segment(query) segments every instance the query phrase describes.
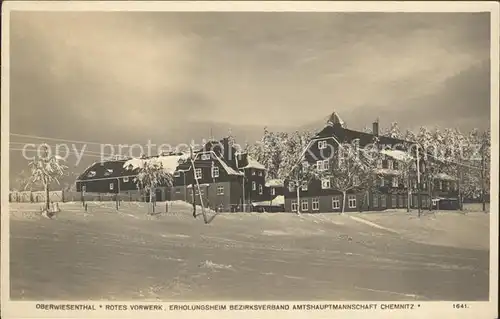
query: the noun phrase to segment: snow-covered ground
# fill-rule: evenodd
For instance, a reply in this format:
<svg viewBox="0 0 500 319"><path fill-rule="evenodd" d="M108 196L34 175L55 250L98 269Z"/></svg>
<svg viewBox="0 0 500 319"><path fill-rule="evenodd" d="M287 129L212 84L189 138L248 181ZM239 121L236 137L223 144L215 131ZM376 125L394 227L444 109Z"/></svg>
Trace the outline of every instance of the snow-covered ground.
<svg viewBox="0 0 500 319"><path fill-rule="evenodd" d="M62 212L51 220L38 215L39 204L11 204L10 243L11 298L29 300L39 299L94 300L376 300L486 300L488 296L488 246L482 241L489 228L488 215L475 213L462 214L438 213L434 216L426 215L419 222L402 212L351 214L315 214L299 216L287 213L208 213L211 222L205 225L200 215L196 220L192 217L191 206L182 202L168 203L168 212L164 214L167 203L158 203L156 211L164 213L149 217L145 203L123 203L117 212L113 202L105 203L88 203L88 212L84 212L80 202L61 204ZM426 230L425 235L415 236Z"/></svg>

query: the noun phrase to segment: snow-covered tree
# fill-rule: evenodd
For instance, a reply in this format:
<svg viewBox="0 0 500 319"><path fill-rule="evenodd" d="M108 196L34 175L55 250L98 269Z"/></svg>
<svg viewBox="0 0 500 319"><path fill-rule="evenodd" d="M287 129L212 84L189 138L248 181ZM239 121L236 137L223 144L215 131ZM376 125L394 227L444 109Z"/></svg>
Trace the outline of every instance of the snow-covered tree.
<svg viewBox="0 0 500 319"><path fill-rule="evenodd" d="M392 122L390 127L387 129L383 130L381 135L397 139L402 139L403 137L403 135L401 131L397 122Z"/></svg>
<svg viewBox="0 0 500 319"><path fill-rule="evenodd" d="M342 213L345 213L346 199L346 194L351 191L358 192L366 189L372 183L377 160L376 151L372 154L366 152L360 151L359 145L359 141L356 140L351 143L344 143L340 145L334 159L327 169L321 172L321 180L329 179L331 188L341 192L343 196ZM372 156L367 156L368 153Z"/></svg>
<svg viewBox="0 0 500 319"><path fill-rule="evenodd" d="M286 180L290 191L294 190L296 192L297 204L297 214L300 215L300 194L302 189L308 185L313 180L319 176L317 169L315 165L310 165L305 161L299 163L293 167Z"/></svg>
<svg viewBox="0 0 500 319"><path fill-rule="evenodd" d="M153 194L159 185L172 186L173 182L173 178L172 174L164 169L163 164L159 161L151 160L144 161L142 166L138 168L137 176L134 179L138 189L142 190L149 194L149 200L152 207L152 212L155 213L155 206L153 200Z"/></svg>
<svg viewBox="0 0 500 319"><path fill-rule="evenodd" d="M25 188L27 188L35 184L40 183L44 188L46 195L46 201L45 212L50 213L50 185L55 182L55 183L59 184L60 178L64 176L67 167L61 163L62 159L59 157L50 153L50 149L48 145L45 144L40 146L40 151L37 155L34 160L29 163L29 166L31 174L30 179Z"/></svg>
<svg viewBox="0 0 500 319"><path fill-rule="evenodd" d="M280 167L278 171L277 178L285 179L289 176L290 172L294 170L296 166L304 161L304 152L313 134L309 131L295 131L295 132L282 136L280 144L281 149L281 155L282 159Z"/></svg>

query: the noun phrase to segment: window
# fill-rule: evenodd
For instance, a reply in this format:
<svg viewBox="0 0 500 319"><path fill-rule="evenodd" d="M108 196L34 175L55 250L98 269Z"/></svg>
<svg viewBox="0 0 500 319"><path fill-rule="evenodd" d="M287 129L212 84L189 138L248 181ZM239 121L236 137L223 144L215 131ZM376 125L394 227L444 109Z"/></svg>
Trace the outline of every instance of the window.
<svg viewBox="0 0 500 319"><path fill-rule="evenodd" d="M380 201L380 205L382 208L386 208L387 207L387 203L386 196L384 193L382 196L381 194Z"/></svg>
<svg viewBox="0 0 500 319"><path fill-rule="evenodd" d="M201 160L210 160L210 154L202 154L201 156Z"/></svg>
<svg viewBox="0 0 500 319"><path fill-rule="evenodd" d="M312 201L312 210L314 211L318 211L319 209L319 198L313 198Z"/></svg>
<svg viewBox="0 0 500 319"><path fill-rule="evenodd" d="M412 205L413 207L417 207L418 205L418 197L417 195L413 195L412 198Z"/></svg>
<svg viewBox="0 0 500 319"><path fill-rule="evenodd" d="M340 197L336 196L335 195L332 199L332 209L340 209Z"/></svg>
<svg viewBox="0 0 500 319"><path fill-rule="evenodd" d="M329 169L329 161L327 160L319 160L321 161L317 161L316 166L318 171L324 171Z"/></svg>
<svg viewBox="0 0 500 319"><path fill-rule="evenodd" d="M96 176L96 172L94 171L90 171L87 175L87 177L91 178Z"/></svg>
<svg viewBox="0 0 500 319"><path fill-rule="evenodd" d="M293 192L295 188L295 183L293 182L289 182L288 184L288 188L290 192Z"/></svg>
<svg viewBox="0 0 500 319"><path fill-rule="evenodd" d="M327 146L327 141L318 141L318 149L325 149Z"/></svg>
<svg viewBox="0 0 500 319"><path fill-rule="evenodd" d="M195 173L195 179L201 179L202 177L202 169L200 168L196 168Z"/></svg>
<svg viewBox="0 0 500 319"><path fill-rule="evenodd" d="M392 187L398 187L399 185L399 181L397 177L393 177L392 182Z"/></svg>
<svg viewBox="0 0 500 319"><path fill-rule="evenodd" d="M397 206L397 196L395 195L391 195L391 206L392 208L396 208Z"/></svg>
<svg viewBox="0 0 500 319"><path fill-rule="evenodd" d="M254 190L255 192L256 188L256 182L254 181L252 181L252 190Z"/></svg>
<svg viewBox="0 0 500 319"><path fill-rule="evenodd" d="M220 177L219 176L219 167L212 167L212 178Z"/></svg>
<svg viewBox="0 0 500 319"><path fill-rule="evenodd" d="M353 176L353 180L351 181L353 181L353 185L359 185L361 184L359 176Z"/></svg>
<svg viewBox="0 0 500 319"><path fill-rule="evenodd" d="M175 193L177 194L181 193L181 189L179 188L175 188Z"/></svg>
<svg viewBox="0 0 500 319"><path fill-rule="evenodd" d="M292 200L291 203L291 208L292 212L296 212L298 208L297 202L296 200Z"/></svg>
<svg viewBox="0 0 500 319"><path fill-rule="evenodd" d="M383 168L383 161L380 159L378 159L377 162L377 168Z"/></svg>
<svg viewBox="0 0 500 319"><path fill-rule="evenodd" d="M251 170L251 173L254 177L256 175L256 171L255 170Z"/></svg>
<svg viewBox="0 0 500 319"><path fill-rule="evenodd" d="M382 176L380 179L380 186L383 187L385 186L385 180Z"/></svg>
<svg viewBox="0 0 500 319"><path fill-rule="evenodd" d="M422 185L422 189L425 190L427 189L427 182L423 182Z"/></svg>
<svg viewBox="0 0 500 319"><path fill-rule="evenodd" d="M302 188L301 186L302 191L307 191L308 189L308 183L306 182L302 182Z"/></svg>
<svg viewBox="0 0 500 319"><path fill-rule="evenodd" d="M263 185L259 184L259 194L262 195L263 193Z"/></svg>
<svg viewBox="0 0 500 319"><path fill-rule="evenodd" d="M331 186L330 179L322 179L321 182L322 189L329 189Z"/></svg>
<svg viewBox="0 0 500 319"><path fill-rule="evenodd" d="M309 203L307 199L302 199L301 202L301 210L303 211L307 211L309 210L308 206L308 202Z"/></svg>
<svg viewBox="0 0 500 319"><path fill-rule="evenodd" d="M457 186L455 182L450 182L450 187L452 191L456 191L457 189L456 185Z"/></svg>
<svg viewBox="0 0 500 319"><path fill-rule="evenodd" d="M393 165L393 161L392 160L388 160L387 162L388 166L388 169L392 169L390 170L394 169Z"/></svg>
<svg viewBox="0 0 500 319"><path fill-rule="evenodd" d="M356 208L356 196L354 195L348 195L348 202L349 208Z"/></svg>
<svg viewBox="0 0 500 319"><path fill-rule="evenodd" d="M441 180L439 180L438 183L438 189L441 190L443 189L443 184Z"/></svg>
<svg viewBox="0 0 500 319"><path fill-rule="evenodd" d="M402 199L402 201L403 207L407 207L408 205L408 200L407 196L403 196Z"/></svg>
<svg viewBox="0 0 500 319"><path fill-rule="evenodd" d="M403 197L404 199L403 195L399 195L398 198L398 207L404 207L403 202Z"/></svg>
<svg viewBox="0 0 500 319"><path fill-rule="evenodd" d="M399 164L396 160L395 162L394 160L393 165L394 170L398 170L399 168Z"/></svg>
<svg viewBox="0 0 500 319"><path fill-rule="evenodd" d="M128 183L129 181L129 177L124 177L123 180L124 183Z"/></svg>
<svg viewBox="0 0 500 319"><path fill-rule="evenodd" d="M258 174L258 176L263 176L263 175L262 171L259 171Z"/></svg>
<svg viewBox="0 0 500 319"><path fill-rule="evenodd" d="M373 195L373 206L374 208L378 208L379 206L379 200L378 195Z"/></svg>
<svg viewBox="0 0 500 319"><path fill-rule="evenodd" d="M224 193L224 186L217 186L217 195L223 195Z"/></svg>
<svg viewBox="0 0 500 319"><path fill-rule="evenodd" d="M270 191L271 195L275 195L276 191L275 193L275 188L271 188Z"/></svg>
<svg viewBox="0 0 500 319"><path fill-rule="evenodd" d="M104 176L109 176L113 173L113 169L106 169L104 173Z"/></svg>
<svg viewBox="0 0 500 319"><path fill-rule="evenodd" d="M82 188L82 192L86 192L86 185L83 185Z"/></svg>
<svg viewBox="0 0 500 319"><path fill-rule="evenodd" d="M112 190L114 189L114 183L110 183L109 185L109 189Z"/></svg>
<svg viewBox="0 0 500 319"><path fill-rule="evenodd" d="M174 171L174 177L180 177L180 172L178 171Z"/></svg>
<svg viewBox="0 0 500 319"><path fill-rule="evenodd" d="M445 191L449 191L449 182L445 182L447 181L443 182L443 188Z"/></svg>

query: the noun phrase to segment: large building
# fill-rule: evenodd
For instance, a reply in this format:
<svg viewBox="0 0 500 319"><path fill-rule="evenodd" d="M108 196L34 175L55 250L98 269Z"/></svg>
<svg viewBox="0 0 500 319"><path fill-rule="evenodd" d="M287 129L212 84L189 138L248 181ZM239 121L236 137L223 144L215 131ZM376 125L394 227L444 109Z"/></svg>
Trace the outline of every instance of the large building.
<svg viewBox="0 0 500 319"><path fill-rule="evenodd" d="M182 158L186 156L182 154L167 154L148 157L112 160L96 162L90 166L77 178L76 185L76 190L82 194L83 198L95 198L94 194L111 194L115 195L119 194L121 199L126 200L149 200L149 194L145 193L138 189L136 179L141 163L149 161L159 161L167 171L172 172L175 170ZM170 200L169 184L165 183L157 187L153 196L158 201Z"/></svg>
<svg viewBox="0 0 500 319"><path fill-rule="evenodd" d="M410 207L416 207L419 197L421 202L420 207L429 207L431 203L437 206L441 202L446 203L446 207L453 207L457 194L457 186L453 178L443 173L436 176L432 194L429 197L428 183L422 182L418 191L415 179L411 180L410 185L402 177L401 163L396 156L385 155L377 163L377 184L368 191L359 192L353 191L347 193L345 211L382 210L390 208L405 208L408 204L408 187L412 187L410 201ZM370 144L377 138L379 146L383 146L391 149L406 152L408 147L412 143L397 139L379 135L378 121L373 123L372 134L347 129L338 115L334 112L330 117L325 127L313 137L303 152L303 156L301 160L326 171L333 165L332 160L337 153L340 145L358 140L360 148ZM343 205L343 197L340 191L332 188L330 178L314 179L306 185L299 185L299 203L297 199L297 190L293 182L286 181L284 193L285 197L285 210L295 212L299 209L303 212L341 212ZM422 156L420 163L425 164Z"/></svg>
<svg viewBox="0 0 500 319"><path fill-rule="evenodd" d="M264 166L246 154L241 152L231 145L227 137L219 141L215 140L209 141L199 150L194 153L192 162L188 161L179 165L174 173L174 184L171 190L170 199L175 200L182 200L192 203L194 198L196 203L215 210L224 211L236 211L251 210L251 202L257 202L266 198L265 176L266 172Z"/></svg>

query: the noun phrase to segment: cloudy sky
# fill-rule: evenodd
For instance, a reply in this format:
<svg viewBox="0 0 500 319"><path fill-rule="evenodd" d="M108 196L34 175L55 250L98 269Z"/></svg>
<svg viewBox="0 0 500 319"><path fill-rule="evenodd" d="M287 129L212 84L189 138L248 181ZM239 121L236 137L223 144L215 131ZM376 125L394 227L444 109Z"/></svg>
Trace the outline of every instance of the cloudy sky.
<svg viewBox="0 0 500 319"><path fill-rule="evenodd" d="M109 143L133 143L152 139L168 143L177 143L208 134L209 128L221 132L231 127L239 139L253 139L263 126L294 128L322 121L335 109L351 128L361 129L379 116L383 127L396 120L404 129L425 125L456 126L464 129L488 127L490 114L489 13L171 13L95 12L81 13L14 12L11 16L10 56L11 60L11 132L16 133Z"/></svg>

